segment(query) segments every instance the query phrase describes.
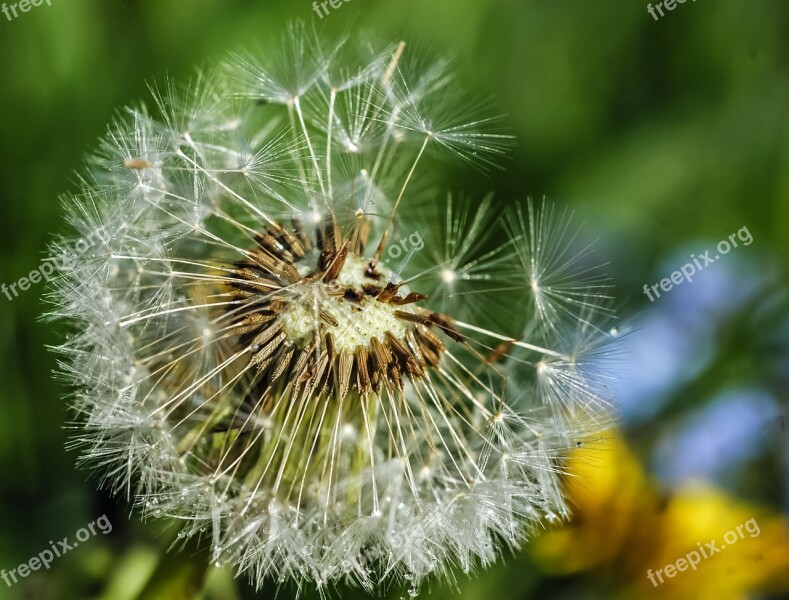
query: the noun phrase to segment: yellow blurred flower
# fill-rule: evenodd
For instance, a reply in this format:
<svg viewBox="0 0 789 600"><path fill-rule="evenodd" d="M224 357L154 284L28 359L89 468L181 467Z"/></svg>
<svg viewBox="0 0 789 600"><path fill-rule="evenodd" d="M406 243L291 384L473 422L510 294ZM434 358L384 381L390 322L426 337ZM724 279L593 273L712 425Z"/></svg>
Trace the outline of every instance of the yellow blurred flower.
<svg viewBox="0 0 789 600"><path fill-rule="evenodd" d="M744 503L706 485L687 486L668 496L662 495L616 432L612 432L603 447L577 450L567 471L574 475L568 481L568 493L575 512L573 522L566 527L546 534L535 542L532 553L536 561L547 571L559 574L588 572L619 598L633 598L742 600L757 590L776 592L789 592L789 521L762 508ZM651 569L653 584L647 576Z"/></svg>

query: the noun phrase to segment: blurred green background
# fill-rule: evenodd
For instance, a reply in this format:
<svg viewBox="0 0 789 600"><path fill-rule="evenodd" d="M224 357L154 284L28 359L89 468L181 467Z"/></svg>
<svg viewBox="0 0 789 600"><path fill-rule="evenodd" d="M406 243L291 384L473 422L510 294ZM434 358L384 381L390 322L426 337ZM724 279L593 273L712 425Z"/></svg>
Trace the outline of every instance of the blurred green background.
<svg viewBox="0 0 789 600"><path fill-rule="evenodd" d="M571 492L578 519L471 581L459 574L457 589L437 584L423 592L433 598L787 598L789 593L789 314L786 289L789 246L789 6L784 0L686 1L656 23L641 0L351 0L320 20L308 0L54 0L9 21L0 13L0 196L0 279L9 285L38 267L53 233L64 231L57 196L74 188L75 172L120 105L148 98L146 82L188 78L195 66L223 58L226 52L275 43L288 19L302 19L327 32L366 32L385 40L407 39L457 58L457 69L467 86L493 98L519 142L504 171L489 177L449 166L442 180L448 189L479 195L491 190L506 198L545 195L575 211L614 279L627 349L620 371L621 427ZM256 594L224 572L211 572L201 597L159 587L196 576L188 553L163 557L168 538L129 515L129 505L95 490L95 482L74 467L75 456L65 451L66 391L51 375L56 360L44 347L57 342L57 332L41 318L43 285L37 285L11 301L0 295L0 567L7 571L106 512L114 527L12 589L0 581L0 598L126 599L200 597L222 599L274 597L274 585ZM660 567L753 516L763 525L760 537L741 540L740 548L661 588L647 587L646 569ZM642 285L654 283L745 226L754 239L653 304L642 294ZM392 599L406 595L402 588L387 591ZM339 597L362 596L341 588ZM698 535L688 542L677 531ZM286 586L281 598L296 595Z"/></svg>

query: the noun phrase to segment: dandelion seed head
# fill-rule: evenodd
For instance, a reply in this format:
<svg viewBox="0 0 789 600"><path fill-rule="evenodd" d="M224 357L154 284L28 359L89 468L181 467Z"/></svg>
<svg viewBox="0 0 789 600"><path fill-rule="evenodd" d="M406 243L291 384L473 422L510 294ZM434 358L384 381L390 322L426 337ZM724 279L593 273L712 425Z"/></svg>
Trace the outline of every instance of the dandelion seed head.
<svg viewBox="0 0 789 600"><path fill-rule="evenodd" d="M566 247L574 240L562 212L520 201L507 211L492 196L477 200L456 195L424 203L420 179L435 154L453 156L465 164L487 169L507 153L511 140L459 90L447 62L415 59L405 44L354 47L346 38L328 46L303 25L293 25L280 49L265 57L234 56L224 68L197 75L187 86L153 86L155 111L142 106L123 112L88 163L82 189L64 202L74 234L56 241L52 248L77 256L73 267L51 283L52 317L67 321L72 329L61 346L63 375L74 385L75 435L71 445L81 451L80 463L98 473L102 484L134 501L144 517L177 519L182 539L194 537L211 546L212 562L234 567L261 587L267 580L326 588L349 579L371 592L390 580L406 582L417 596L427 578L453 579L455 566L467 573L494 563L504 547L517 548L543 523L568 517L560 481L565 453L607 424L610 412L605 371L597 363L610 341L604 277ZM396 269L387 265L388 250L406 257Z"/></svg>

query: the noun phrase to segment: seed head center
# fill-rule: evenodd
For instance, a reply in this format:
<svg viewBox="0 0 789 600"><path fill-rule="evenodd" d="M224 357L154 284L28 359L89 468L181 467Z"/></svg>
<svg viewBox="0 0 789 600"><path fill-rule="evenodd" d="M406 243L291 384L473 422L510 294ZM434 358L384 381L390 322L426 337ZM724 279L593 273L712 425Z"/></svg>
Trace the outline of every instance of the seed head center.
<svg viewBox="0 0 789 600"><path fill-rule="evenodd" d="M419 305L427 296L411 291L377 260L363 258L363 244L356 234L349 240L336 235L336 224L329 223L313 245L298 224L292 232L278 225L272 225L256 237L259 247L250 251L248 261L237 264L231 288L244 305L240 310L235 304L229 311L236 326L231 331L251 354L249 365L260 373L258 385L267 384L270 390L277 380L286 382L309 393L324 393L342 400L351 390L363 396L379 392L383 385L390 391L403 388L405 379L413 381L424 377L427 369L437 367L446 348L442 335L462 344L464 339L454 326L451 318Z"/></svg>
<svg viewBox="0 0 789 600"><path fill-rule="evenodd" d="M377 268L378 277L373 278L365 274L370 262L355 255L349 255L336 279L326 284L322 279L315 282L299 284L293 287L292 298L282 316L283 330L290 341L301 347L317 336L323 339L328 333L332 337L336 351L354 353L359 347L369 349L373 337L384 344L387 333L398 339L404 339L408 330L406 322L396 316L396 311L413 312L408 306L401 307L378 301L393 273L380 264Z"/></svg>

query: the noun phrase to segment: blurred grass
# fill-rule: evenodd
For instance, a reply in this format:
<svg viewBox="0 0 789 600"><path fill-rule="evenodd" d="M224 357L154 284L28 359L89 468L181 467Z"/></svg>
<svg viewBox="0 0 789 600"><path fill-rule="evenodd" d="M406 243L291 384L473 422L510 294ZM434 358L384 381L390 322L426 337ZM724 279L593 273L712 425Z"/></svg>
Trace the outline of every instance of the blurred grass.
<svg viewBox="0 0 789 600"><path fill-rule="evenodd" d="M38 266L52 233L61 230L58 195L73 188L74 172L120 105L147 98L146 82L187 78L196 65L222 57L226 52L272 42L288 19L302 18L329 32L366 30L384 39L408 39L456 56L458 71L471 89L491 94L519 142L505 172L487 179L472 171L444 176L447 188L480 196L491 189L505 197L543 196L571 205L587 223L587 233L600 238L599 254L608 258L625 309L643 307L642 283L654 281L661 260L677 246L698 240L718 240L745 225L753 233L756 264L777 264L785 279L789 241L789 4L769 0L685 3L656 23L646 14L645 3L616 0L538 2L534 0L353 0L319 21L307 1L192 0L188 2L79 0L55 0L9 22L0 15L0 132L0 192L4 208L0 226L0 281L12 283ZM107 511L117 530L94 545L117 557L132 540L151 545L149 529L127 522L125 505L95 491L94 483L73 468L74 456L64 452L65 390L50 377L56 359L43 348L58 339L50 324L42 321L41 284L12 301L0 296L0 361L4 378L0 391L0 492L0 567L14 566L45 547L47 540L67 535ZM542 585L534 566L499 567L479 581L460 581L463 598L520 597ZM82 573L81 551L65 559L75 580L101 583L102 574Z"/></svg>

